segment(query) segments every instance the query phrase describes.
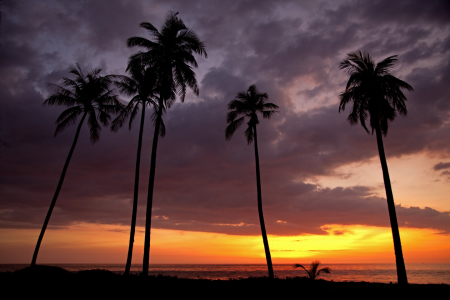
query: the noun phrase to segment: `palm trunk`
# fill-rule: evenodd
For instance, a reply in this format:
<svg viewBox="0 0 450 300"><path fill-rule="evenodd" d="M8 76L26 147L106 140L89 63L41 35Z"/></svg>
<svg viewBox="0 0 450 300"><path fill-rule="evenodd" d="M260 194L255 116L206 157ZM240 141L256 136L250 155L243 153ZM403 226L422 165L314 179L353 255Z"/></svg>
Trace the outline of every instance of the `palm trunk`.
<svg viewBox="0 0 450 300"><path fill-rule="evenodd" d="M36 265L37 256L39 251L40 246L46 229L54 207L60 191L64 180L65 176L67 170L73 153L79 136L80 130L85 118L87 113L85 112L78 126L72 146L70 150L67 158L56 190L52 201L48 211L42 228L36 245L31 264L32 267Z"/></svg>
<svg viewBox="0 0 450 300"><path fill-rule="evenodd" d="M131 266L133 248L135 232L136 220L138 199L139 179L141 151L142 143L142 139L144 123L145 115L145 102L143 102L142 112L140 126L138 144L136 163L135 172L135 180L133 201L132 222L131 221L130 237L128 253L126 265L124 275L129 275Z"/></svg>
<svg viewBox="0 0 450 300"><path fill-rule="evenodd" d="M153 193L154 183L156 164L156 154L159 135L160 126L162 115L162 103L160 103L157 116L152 147L151 163L148 190L146 217L145 235L144 246L143 268L142 275L144 276L148 276L149 261L150 247L150 235L151 225L152 207Z"/></svg>
<svg viewBox="0 0 450 300"><path fill-rule="evenodd" d="M253 127L254 131L254 144L255 154L256 172L257 186L258 206L258 210L262 235L265 252L268 269L270 279L273 279L274 277L272 264L270 251L266 232L263 214L262 203L261 189L260 176L259 159L257 142L257 138L256 125Z"/></svg>
<svg viewBox="0 0 450 300"><path fill-rule="evenodd" d="M394 202L392 190L390 180L384 149L381 131L378 125L375 129L376 131L377 142L379 155L382 168L387 201L390 220L393 238L395 254L396 258L396 262L398 281L399 284L404 285L408 283L406 271L403 256L400 237Z"/></svg>

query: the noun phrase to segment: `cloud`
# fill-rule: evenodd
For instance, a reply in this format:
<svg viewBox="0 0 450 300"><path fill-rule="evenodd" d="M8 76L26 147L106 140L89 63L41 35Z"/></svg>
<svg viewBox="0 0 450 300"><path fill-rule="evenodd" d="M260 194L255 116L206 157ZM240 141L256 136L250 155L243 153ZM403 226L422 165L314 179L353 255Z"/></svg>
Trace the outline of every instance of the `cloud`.
<svg viewBox="0 0 450 300"><path fill-rule="evenodd" d="M377 62L390 55L399 54L399 61L392 73L413 86L414 91L407 94L408 117L399 117L391 124L384 144L388 158L427 152L443 159L450 154L450 105L449 22L447 2L397 1L379 1L374 3L313 1L235 1L231 4L220 1L115 1L88 3L89 2L25 1L3 3L0 84L1 111L0 120L0 137L1 169L6 171L0 176L0 226L11 228L39 228L42 224L75 132L75 125L54 138L55 120L64 108L41 106L51 92L45 83L59 83L77 61L85 72L94 67L102 67L104 74L124 73L128 56L140 49L126 47L125 40L132 36L148 37L147 31L139 27L140 22L147 21L159 28L168 10L178 11L188 27L193 28L206 45L208 59L198 58L197 78L200 84L200 97L189 94L185 102L173 105L164 117L167 135L159 141L152 227L204 231L243 235L260 233L257 210L253 145L247 144L241 127L229 142L225 140L227 103L254 83L269 96L270 101L280 106L279 113L269 120L261 119L258 131L264 213L268 234L293 235L305 233L328 234L320 227L327 224L390 226L385 199L377 197L373 186L359 186L325 188L308 182L316 176L336 176L336 168L366 161L378 155L375 137L367 133L359 126L350 126L347 121L349 110L338 113L339 96L349 77L337 67L349 51L368 50ZM129 132L126 127L114 134L107 128L102 129L100 141L93 146L89 141L87 126L83 128L49 226L61 228L75 222L129 225L130 221L138 129L136 124ZM450 228L449 213L430 208L396 206L400 227L432 228L448 233ZM145 122L139 192L138 224L143 226L153 129L148 118ZM447 169L450 163L441 162L433 167L435 171ZM336 235L350 233L335 231Z"/></svg>
<svg viewBox="0 0 450 300"><path fill-rule="evenodd" d="M437 164L432 168L436 171L444 169L450 168L450 162L445 163L441 162Z"/></svg>

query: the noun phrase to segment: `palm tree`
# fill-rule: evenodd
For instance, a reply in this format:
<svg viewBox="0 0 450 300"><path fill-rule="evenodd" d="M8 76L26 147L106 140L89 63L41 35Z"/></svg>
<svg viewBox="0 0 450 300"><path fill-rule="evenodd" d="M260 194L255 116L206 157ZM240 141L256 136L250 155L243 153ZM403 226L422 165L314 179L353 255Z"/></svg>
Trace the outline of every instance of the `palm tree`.
<svg viewBox="0 0 450 300"><path fill-rule="evenodd" d="M309 267L309 269L306 269L303 265L299 264L295 264L294 267L295 268L301 267L302 268L306 271L310 279L314 280L317 277L323 272L329 274L331 270L330 268L326 267L319 270L318 269L319 265L321 264L320 261L316 260L314 261L313 261Z"/></svg>
<svg viewBox="0 0 450 300"><path fill-rule="evenodd" d="M142 106L139 134L135 172L135 179L133 199L132 218L131 224L129 246L125 271L124 275L129 275L131 266L133 248L135 232L137 209L139 181L140 161L141 155L142 139L145 116L145 109L148 105L154 108L153 119L158 109L157 98L157 91L156 89L157 77L152 67L142 68L130 68L131 77L120 75L114 76L116 85L120 92L128 96L133 96L126 107L121 111L117 117L112 123L111 130L116 132L124 123L129 117L129 129L131 129L133 121ZM165 136L165 128L163 122L160 127L160 136Z"/></svg>
<svg viewBox="0 0 450 300"><path fill-rule="evenodd" d="M397 220L394 201L384 149L382 135L386 136L388 129L388 123L396 118L396 110L402 115L406 115L407 111L405 103L406 98L401 89L412 91L413 89L409 84L395 77L390 73L397 59L397 55L390 56L375 65L369 54L358 52L348 54L347 59L341 62L339 68L347 71L350 76L345 91L340 94L340 102L339 111L344 110L346 105L350 102L354 102L352 111L348 117L348 121L353 125L359 121L365 130L370 133L365 123L368 116L370 117L370 125L372 129L372 135L375 130L377 141L378 149L383 175L395 251L398 281L399 284L407 284L407 278L403 256Z"/></svg>
<svg viewBox="0 0 450 300"><path fill-rule="evenodd" d="M93 144L99 140L101 128L99 124L99 120L103 125L108 125L111 118L110 113L115 113L119 111L122 106L113 91L108 88L112 82L112 76L100 76L101 69L95 69L91 71L85 76L82 72L80 67L77 63L77 67L68 72L76 76L75 80L63 77L63 83L67 88L51 83L47 84L55 89L55 93L45 100L44 105L60 105L69 106L56 120L57 127L55 132L55 136L71 125L75 123L79 115L83 115L78 125L75 136L54 195L39 236L33 256L31 266L35 266L40 246L51 215L63 183L68 166L77 142L82 125L86 117L88 118L88 123L90 131L90 139Z"/></svg>
<svg viewBox="0 0 450 300"><path fill-rule="evenodd" d="M230 110L227 115L227 121L228 125L225 132L226 140L230 140L235 131L243 124L246 116L250 119L247 123L248 127L244 132L249 145L254 139L254 145L256 169L257 191L258 210L261 230L266 257L269 275L269 278L274 278L270 252L264 221L262 206L261 187L260 178L259 159L257 141L257 135L256 126L259 122L257 114L261 113L263 117L269 119L276 111L274 110L280 108L272 103L267 103L266 100L268 97L267 93L259 93L255 85L251 85L246 92L239 92L233 100L228 105L228 109Z"/></svg>
<svg viewBox="0 0 450 300"><path fill-rule="evenodd" d="M132 37L127 40L128 47L140 46L146 48L145 52L141 51L131 56L129 60L128 68L149 66L155 69L158 76L158 84L159 93L158 110L155 115L154 121L155 125L155 130L153 139L150 172L149 180L147 204L144 247L143 270L142 274L147 277L149 263L151 219L153 195L156 161L156 154L159 134L162 121L162 115L165 109L169 108L175 99L177 93L180 97L181 102L184 102L187 87L190 87L196 95L200 94L193 68L198 66L193 54L195 53L207 57L204 44L199 39L194 32L186 27L182 20L177 17L178 13L169 12L160 31L157 30L151 23L144 22L139 25L148 30L152 36L151 40L140 37Z"/></svg>

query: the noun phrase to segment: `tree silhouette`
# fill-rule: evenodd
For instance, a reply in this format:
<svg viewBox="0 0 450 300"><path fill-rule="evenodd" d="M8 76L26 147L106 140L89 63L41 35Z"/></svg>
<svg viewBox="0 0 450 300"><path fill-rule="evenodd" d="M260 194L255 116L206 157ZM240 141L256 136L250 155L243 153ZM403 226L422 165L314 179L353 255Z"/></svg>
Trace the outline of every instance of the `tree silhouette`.
<svg viewBox="0 0 450 300"><path fill-rule="evenodd" d="M199 39L194 32L186 27L182 20L177 17L178 13L169 12L159 32L152 24L145 22L139 25L148 30L152 36L151 40L140 37L132 37L127 40L128 47L140 46L146 48L145 52L141 51L131 56L129 60L128 69L138 67L150 66L155 69L158 76L158 87L160 96L158 103L158 110L155 116L155 131L153 139L149 181L147 203L144 248L143 269L142 274L147 277L149 263L151 218L156 161L156 154L159 134L162 121L162 115L165 109L169 108L176 98L177 93L180 97L181 102L184 102L187 87L190 87L196 95L200 94L193 68L198 66L193 54L195 53L207 57L204 44Z"/></svg>
<svg viewBox="0 0 450 300"><path fill-rule="evenodd" d="M352 111L348 117L348 121L353 125L360 122L364 129L369 133L365 121L370 116L370 125L372 129L372 135L375 130L376 135L379 155L381 163L393 238L396 261L398 281L399 284L407 284L407 278L398 226L393 196L384 149L382 135L386 136L389 122L394 120L396 116L396 111L403 115L407 114L405 102L407 100L402 91L402 88L412 92L413 88L409 84L395 77L390 73L397 59L397 55L390 56L375 65L369 54L360 51L348 54L347 59L341 62L339 68L347 71L350 77L347 83L345 91L340 94L340 102L339 111L344 110L346 105L350 102L354 102Z"/></svg>
<svg viewBox="0 0 450 300"><path fill-rule="evenodd" d="M326 267L318 270L319 265L321 264L320 261L316 260L312 262L308 269L306 269L303 265L299 264L295 264L294 267L296 268L300 267L304 269L307 273L310 279L314 280L317 277L323 272L329 274L331 270L330 268Z"/></svg>
<svg viewBox="0 0 450 300"><path fill-rule="evenodd" d="M85 76L82 72L80 67L77 63L77 67L68 72L75 75L75 79L71 79L63 77L63 83L67 88L51 83L47 84L54 89L55 93L45 100L44 105L62 105L70 107L62 112L56 121L57 127L55 132L55 136L71 125L75 124L78 116L82 115L81 119L78 125L72 145L65 163L53 198L48 211L36 245L32 260L31 266L35 265L41 243L55 204L62 186L67 169L78 139L81 127L86 117L88 118L88 124L90 131L90 139L93 144L99 140L101 128L99 121L104 125L108 125L111 118L110 113L117 113L122 107L113 90L108 89L112 82L112 76L100 76L101 69L95 69L91 71Z"/></svg>
<svg viewBox="0 0 450 300"><path fill-rule="evenodd" d="M246 92L239 92L236 96L228 105L229 111L227 115L227 121L228 125L225 132L226 140L230 140L235 131L242 125L246 117L250 119L247 123L248 126L244 133L247 139L248 144L254 141L255 160L256 166L257 194L258 210L262 235L269 275L269 278L274 278L271 257L265 226L262 207L262 202L260 176L259 159L258 151L256 126L259 122L257 114L262 114L263 118L269 119L276 111L274 110L280 108L272 103L267 103L268 95L265 93L259 93L255 85L251 85Z"/></svg>
<svg viewBox="0 0 450 300"><path fill-rule="evenodd" d="M141 151L142 145L142 139L144 124L146 107L150 106L155 110L152 116L154 121L158 111L157 82L157 76L153 68L137 67L128 69L131 77L120 75L115 75L115 83L120 92L128 96L132 97L128 104L112 122L111 130L116 132L129 118L129 129L131 129L133 121L141 108L141 116L137 151L135 171L135 179L133 199L132 218L131 224L129 246L126 265L124 275L129 275L131 266L133 248L135 232L138 199L139 179ZM165 135L165 128L163 123L161 123L159 132L161 137Z"/></svg>

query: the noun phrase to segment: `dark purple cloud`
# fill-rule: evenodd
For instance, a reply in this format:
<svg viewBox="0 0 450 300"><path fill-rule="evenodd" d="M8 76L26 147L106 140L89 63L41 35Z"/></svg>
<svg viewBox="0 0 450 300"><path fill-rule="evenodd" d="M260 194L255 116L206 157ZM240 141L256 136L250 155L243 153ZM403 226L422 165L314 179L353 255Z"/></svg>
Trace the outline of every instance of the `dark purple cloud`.
<svg viewBox="0 0 450 300"><path fill-rule="evenodd" d="M132 36L149 37L145 29L139 27L140 22L147 21L159 27L168 10L178 11L187 26L193 28L206 45L209 57L198 61L199 97L188 96L185 103L176 103L164 117L167 133L158 148L153 227L239 234L259 234L257 210L253 145L247 145L241 127L230 141L225 141L227 103L253 83L269 95L269 100L280 106L280 112L270 120L261 120L258 130L264 209L268 234L290 235L305 233L325 234L320 227L326 224L389 226L387 205L373 187L361 186L326 188L305 182L316 176L335 176L336 168L377 157L376 140L359 126L350 126L346 120L350 110L338 113L338 96L345 86L347 75L338 69L339 62L352 50L368 50L377 62L392 54L400 54L394 74L412 85L415 91L407 93L408 117L398 117L391 125L384 144L388 158L425 152L447 158L450 153L450 86L450 33L449 5L444 1L377 1L372 3L324 1L144 1L111 0L70 2L48 1L2 1L2 31L0 53L0 98L2 102L0 114L0 226L7 228L39 228L42 223L75 132L75 125L53 139L56 118L64 108L41 106L50 92L46 82L57 83L78 62L85 71L100 66L104 73L124 73L128 56L140 49L126 47L125 40ZM138 129L136 124L130 132L125 127L115 134L104 127L98 144L90 144L87 126L83 129L50 223L55 229L77 222L129 225ZM446 233L450 231L450 214L430 208L398 206L397 210L400 227L432 228ZM139 224L143 226L153 128L148 118L145 125L139 201ZM434 166L434 170L445 170L448 163L442 162Z"/></svg>

